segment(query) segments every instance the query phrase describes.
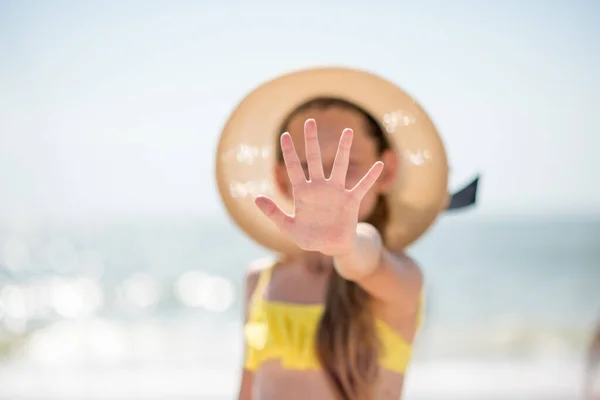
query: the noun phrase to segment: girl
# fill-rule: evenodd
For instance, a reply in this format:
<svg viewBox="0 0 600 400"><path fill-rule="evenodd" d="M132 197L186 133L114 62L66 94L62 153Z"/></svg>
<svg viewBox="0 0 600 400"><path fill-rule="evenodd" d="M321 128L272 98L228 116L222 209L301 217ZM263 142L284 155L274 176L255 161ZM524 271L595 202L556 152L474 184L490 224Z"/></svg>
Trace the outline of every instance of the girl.
<svg viewBox="0 0 600 400"><path fill-rule="evenodd" d="M436 131L423 110L401 90L380 78L362 72L342 69L322 69L301 72L280 78L258 89L241 103L225 127L219 147L217 169L220 192L230 213L241 228L257 241L281 254L275 261L260 261L252 265L246 279L245 361L239 400L306 399L376 400L400 398L413 340L419 324L423 278L420 268L402 249L420 236L448 204L446 156ZM275 136L281 139L274 153L269 151ZM370 112L358 103L370 104ZM393 115L381 111L398 110ZM376 114L384 116L379 123Z"/></svg>

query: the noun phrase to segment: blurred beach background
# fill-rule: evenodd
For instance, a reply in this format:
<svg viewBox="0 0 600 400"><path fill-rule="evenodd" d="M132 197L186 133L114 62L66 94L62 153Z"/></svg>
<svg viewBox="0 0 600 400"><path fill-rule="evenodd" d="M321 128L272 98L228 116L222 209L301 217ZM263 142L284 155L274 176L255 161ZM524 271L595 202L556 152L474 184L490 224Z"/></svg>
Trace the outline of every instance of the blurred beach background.
<svg viewBox="0 0 600 400"><path fill-rule="evenodd" d="M444 137L451 163L451 189L457 189L481 172L480 202L475 209L447 214L410 250L426 273L426 315L406 384L406 399L582 399L587 346L600 319L600 187L598 183L600 136L597 109L600 104L600 5L593 1L529 1L313 2L248 5L240 2L160 1L97 2L0 0L0 400L234 399L242 360L241 289L244 270L251 260L268 254L235 229L220 204L214 181L214 153L220 129L239 100L255 86L279 74L309 66L340 65L370 70L390 79L411 93L428 111Z"/></svg>

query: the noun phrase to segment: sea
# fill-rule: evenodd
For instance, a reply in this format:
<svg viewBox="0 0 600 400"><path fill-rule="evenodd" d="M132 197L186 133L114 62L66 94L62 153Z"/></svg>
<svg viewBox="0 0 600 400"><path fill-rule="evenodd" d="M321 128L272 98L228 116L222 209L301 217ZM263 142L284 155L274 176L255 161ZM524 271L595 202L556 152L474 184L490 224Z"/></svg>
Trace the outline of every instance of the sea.
<svg viewBox="0 0 600 400"><path fill-rule="evenodd" d="M147 218L73 223L0 224L0 400L201 399L236 399L243 353L242 322L242 284L246 267L252 260L270 255L237 230L227 218L217 215L210 217ZM600 323L600 220L598 216L555 217L476 217L460 213L445 216L422 238L408 250L425 271L425 320L415 344L413 361L406 376L405 400L449 399L583 399L586 382L586 359L591 336Z"/></svg>

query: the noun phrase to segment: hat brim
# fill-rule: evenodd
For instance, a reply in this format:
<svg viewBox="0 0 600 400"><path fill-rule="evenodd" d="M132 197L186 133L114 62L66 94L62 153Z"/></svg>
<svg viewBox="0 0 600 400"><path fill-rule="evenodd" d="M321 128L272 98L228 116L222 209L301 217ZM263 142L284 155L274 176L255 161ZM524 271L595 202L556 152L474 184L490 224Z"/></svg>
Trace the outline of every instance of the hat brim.
<svg viewBox="0 0 600 400"><path fill-rule="evenodd" d="M216 175L219 192L228 212L237 225L256 242L277 252L290 253L298 250L255 205L254 199L258 194L268 195L288 211L293 210L291 202L278 191L274 182L275 146L281 123L295 107L315 97L333 97L343 99L362 107L376 119L388 135L399 155L397 181L386 197L390 207L390 218L385 236L387 245L392 249L403 249L421 236L432 224L448 204L448 163L443 143L432 121L415 100L394 84L374 74L353 69L329 67L304 70L281 76L256 88L240 102L226 123L218 145L216 161Z"/></svg>

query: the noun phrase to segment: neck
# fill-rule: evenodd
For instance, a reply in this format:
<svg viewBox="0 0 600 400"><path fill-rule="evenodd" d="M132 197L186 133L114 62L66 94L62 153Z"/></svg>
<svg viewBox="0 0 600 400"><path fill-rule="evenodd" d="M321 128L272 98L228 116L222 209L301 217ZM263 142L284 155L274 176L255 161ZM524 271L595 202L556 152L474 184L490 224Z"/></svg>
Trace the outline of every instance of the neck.
<svg viewBox="0 0 600 400"><path fill-rule="evenodd" d="M329 273L333 267L333 262L332 258L317 252L304 252L290 259L291 263L305 270L311 274L315 274L319 275L325 273Z"/></svg>

